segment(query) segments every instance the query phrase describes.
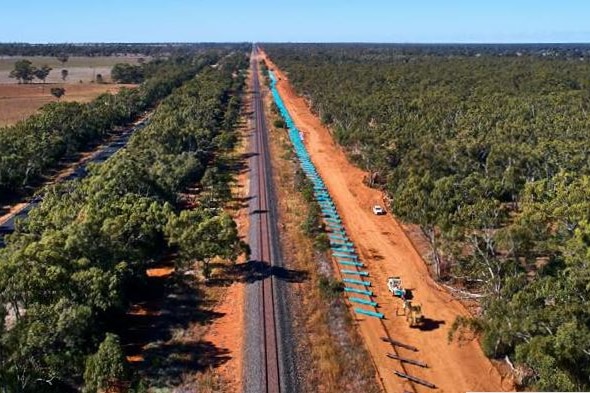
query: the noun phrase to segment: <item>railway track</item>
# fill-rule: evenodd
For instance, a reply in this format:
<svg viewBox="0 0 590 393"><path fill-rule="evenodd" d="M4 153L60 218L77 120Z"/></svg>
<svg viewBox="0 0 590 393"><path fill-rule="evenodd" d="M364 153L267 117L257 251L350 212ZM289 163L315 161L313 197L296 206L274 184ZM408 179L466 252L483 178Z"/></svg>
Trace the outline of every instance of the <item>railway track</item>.
<svg viewBox="0 0 590 393"><path fill-rule="evenodd" d="M277 318L275 310L275 280L273 276L275 264L275 257L273 253L273 238L271 218L270 194L271 184L268 147L267 130L264 115L263 101L260 92L260 84L258 76L258 65L254 59L252 65L253 76L252 83L254 117L255 129L254 127L253 150L256 155L257 183L258 191L254 209L251 213L257 216L254 220L257 226L258 248L258 261L263 271L260 289L260 302L262 321L263 363L263 386L265 393L278 393L282 392L280 369L279 344L277 324Z"/></svg>

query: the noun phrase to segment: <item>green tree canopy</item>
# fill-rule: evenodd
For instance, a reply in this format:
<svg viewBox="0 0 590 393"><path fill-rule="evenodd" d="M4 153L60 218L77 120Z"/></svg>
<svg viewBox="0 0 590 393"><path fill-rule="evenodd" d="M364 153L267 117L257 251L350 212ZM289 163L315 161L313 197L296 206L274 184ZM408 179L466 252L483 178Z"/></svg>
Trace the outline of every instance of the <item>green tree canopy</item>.
<svg viewBox="0 0 590 393"><path fill-rule="evenodd" d="M126 385L129 372L125 358L117 335L108 332L105 338L94 355L89 356L86 362L86 368L84 374L84 393L93 393L115 391L120 391Z"/></svg>
<svg viewBox="0 0 590 393"><path fill-rule="evenodd" d="M132 84L139 83L143 82L144 77L143 66L136 66L126 63L119 63L112 67L111 76L112 80L118 83Z"/></svg>
<svg viewBox="0 0 590 393"><path fill-rule="evenodd" d="M59 100L66 92L65 88L61 87L52 87L50 90L51 94Z"/></svg>
<svg viewBox="0 0 590 393"><path fill-rule="evenodd" d="M16 62L13 70L9 74L10 78L15 78L19 81L17 82L27 84L33 80L35 76L35 69L32 65L31 61L24 59Z"/></svg>
<svg viewBox="0 0 590 393"><path fill-rule="evenodd" d="M43 66L34 70L34 74L36 78L40 80L44 83L52 68L47 65L43 65Z"/></svg>

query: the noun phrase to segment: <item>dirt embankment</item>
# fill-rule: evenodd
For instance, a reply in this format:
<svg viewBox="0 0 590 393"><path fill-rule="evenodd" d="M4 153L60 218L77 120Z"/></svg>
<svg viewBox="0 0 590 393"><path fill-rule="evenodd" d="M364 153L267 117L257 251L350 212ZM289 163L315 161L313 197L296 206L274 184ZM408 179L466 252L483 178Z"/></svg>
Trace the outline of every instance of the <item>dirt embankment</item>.
<svg viewBox="0 0 590 393"><path fill-rule="evenodd" d="M504 380L494 365L483 353L477 340L448 343L448 332L456 316L469 315L464 306L436 284L430 276L426 265L397 220L390 214L383 216L373 216L371 206L382 201L381 191L368 188L361 182L365 173L351 164L342 150L334 142L329 131L311 111L305 101L295 93L284 74L263 54L267 63L280 79L277 87L298 128L304 133L306 145L313 161L324 180L337 206L347 230L369 272L376 300L386 317L383 321L367 317L355 316L361 332L377 366L380 376L387 391L396 392L404 390L420 392L434 390L417 384L411 384L394 375L393 370L404 372L435 384L440 392L489 391L512 390L512 383L508 380ZM404 316L395 316L403 311L401 300L391 297L386 285L387 276L401 275L405 287L411 289L414 296L413 302L421 304L427 321L421 329L409 328ZM380 339L387 332L393 339L419 348L419 353L399 348L398 355L427 363L427 368L410 365L402 366L400 362L387 358L385 354L395 352L391 346Z"/></svg>

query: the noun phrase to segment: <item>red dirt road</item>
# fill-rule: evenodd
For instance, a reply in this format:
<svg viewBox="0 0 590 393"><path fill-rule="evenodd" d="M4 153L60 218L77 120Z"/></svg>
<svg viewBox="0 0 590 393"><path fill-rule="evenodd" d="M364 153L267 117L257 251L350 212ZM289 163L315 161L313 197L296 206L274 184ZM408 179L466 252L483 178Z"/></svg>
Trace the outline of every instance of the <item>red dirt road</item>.
<svg viewBox="0 0 590 393"><path fill-rule="evenodd" d="M367 346L371 353L384 386L388 392L412 391L426 392L506 391L514 388L509 380L503 380L495 366L485 356L476 340L449 343L447 338L450 327L457 316L469 314L464 306L436 284L429 274L427 267L401 226L391 214L376 216L371 213L371 206L382 201L381 191L368 188L361 182L365 173L351 164L343 152L334 142L329 132L311 112L306 102L295 93L282 72L263 54L269 66L280 79L277 85L279 91L298 128L304 133L306 145L313 161L322 177L334 200L348 233L358 250L362 261L367 265L379 310L387 317L382 322L374 318L355 316ZM411 289L414 296L413 302L421 304L427 323L424 329L410 329L403 316L395 316L402 306L401 300L392 297L387 290L386 278L393 275L400 275L406 288ZM427 369L386 358L386 353L396 353L391 346L380 339L386 332L395 340L417 347L420 352L397 348L398 355L427 363ZM437 388L432 389L405 381L393 374L394 369L434 383Z"/></svg>

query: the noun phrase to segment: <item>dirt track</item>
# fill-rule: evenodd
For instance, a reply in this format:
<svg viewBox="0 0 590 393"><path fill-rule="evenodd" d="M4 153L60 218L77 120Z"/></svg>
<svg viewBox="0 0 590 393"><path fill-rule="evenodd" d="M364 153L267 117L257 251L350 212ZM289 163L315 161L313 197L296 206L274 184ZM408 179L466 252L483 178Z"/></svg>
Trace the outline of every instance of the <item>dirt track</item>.
<svg viewBox="0 0 590 393"><path fill-rule="evenodd" d="M367 265L376 299L386 317L382 322L374 318L356 317L362 334L375 362L387 392L411 391L426 392L504 391L513 389L511 382L503 379L490 360L485 357L477 341L447 343L448 332L457 315L468 315L468 311L432 280L424 262L401 226L392 215L374 216L371 212L371 206L382 201L382 192L366 187L362 182L364 172L350 164L342 150L335 144L329 132L312 113L304 100L297 96L281 71L267 58L267 63L280 79L277 85L279 91L298 128L304 133L305 142L313 161L327 186L337 206L350 237L357 247L362 260ZM404 317L395 315L402 305L399 299L391 297L386 286L386 278L392 275L402 275L405 287L411 289L415 298L414 302L422 304L424 314L427 319L425 327L421 330L409 328ZM429 368L424 368L407 364L403 367L399 362L386 357L386 353L394 352L392 347L381 340L386 330L393 339L417 347L420 351L416 353L403 349L398 349L398 355L428 363ZM437 385L437 390L406 382L392 374L394 369L426 380Z"/></svg>

